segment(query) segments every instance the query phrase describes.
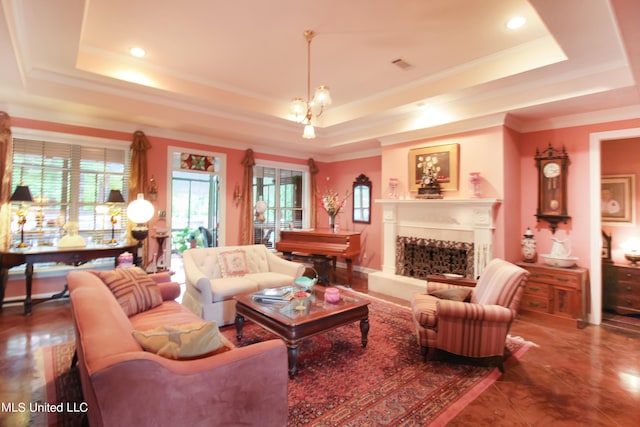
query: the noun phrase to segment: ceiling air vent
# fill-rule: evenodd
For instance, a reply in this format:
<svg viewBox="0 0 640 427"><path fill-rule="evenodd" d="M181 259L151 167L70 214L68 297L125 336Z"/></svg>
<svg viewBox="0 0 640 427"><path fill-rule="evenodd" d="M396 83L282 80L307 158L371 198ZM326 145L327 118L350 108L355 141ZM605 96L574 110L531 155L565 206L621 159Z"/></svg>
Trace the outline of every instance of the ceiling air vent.
<svg viewBox="0 0 640 427"><path fill-rule="evenodd" d="M403 70L404 70L408 69L412 67L412 65L400 58L393 60L391 63Z"/></svg>

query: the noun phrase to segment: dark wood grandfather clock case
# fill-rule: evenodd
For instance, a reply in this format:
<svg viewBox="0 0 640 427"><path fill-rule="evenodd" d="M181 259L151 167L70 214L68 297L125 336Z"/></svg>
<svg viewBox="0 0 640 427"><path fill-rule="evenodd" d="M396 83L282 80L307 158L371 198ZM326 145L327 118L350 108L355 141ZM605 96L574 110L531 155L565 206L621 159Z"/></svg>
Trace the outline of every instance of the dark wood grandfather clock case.
<svg viewBox="0 0 640 427"><path fill-rule="evenodd" d="M538 170L538 204L536 216L538 220L544 220L550 223L552 233L555 233L559 222L567 223L570 217L567 212L567 179L569 158L564 145L561 150L554 149L550 143L548 147L541 152L537 149L535 158Z"/></svg>

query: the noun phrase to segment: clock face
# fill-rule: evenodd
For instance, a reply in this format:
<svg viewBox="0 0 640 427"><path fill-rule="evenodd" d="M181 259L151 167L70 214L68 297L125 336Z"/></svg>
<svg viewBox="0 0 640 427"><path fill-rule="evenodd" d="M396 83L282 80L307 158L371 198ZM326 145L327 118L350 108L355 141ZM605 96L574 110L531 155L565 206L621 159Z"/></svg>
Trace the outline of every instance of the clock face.
<svg viewBox="0 0 640 427"><path fill-rule="evenodd" d="M550 162L545 165L543 169L544 176L548 178L554 178L560 175L560 166L558 163L554 162Z"/></svg>

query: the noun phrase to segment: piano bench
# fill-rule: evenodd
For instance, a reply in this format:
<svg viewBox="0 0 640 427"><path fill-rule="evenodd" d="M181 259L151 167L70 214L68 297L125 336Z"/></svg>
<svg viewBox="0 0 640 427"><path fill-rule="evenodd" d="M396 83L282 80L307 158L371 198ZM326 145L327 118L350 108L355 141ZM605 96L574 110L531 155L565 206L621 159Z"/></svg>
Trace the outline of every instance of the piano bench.
<svg viewBox="0 0 640 427"><path fill-rule="evenodd" d="M332 280L335 280L334 272L335 273L334 266L335 258L322 255L311 254L296 252L284 257L292 261L302 261L307 267L307 269L303 275L309 277L313 277L317 276L318 280L318 284L325 286L329 286Z"/></svg>

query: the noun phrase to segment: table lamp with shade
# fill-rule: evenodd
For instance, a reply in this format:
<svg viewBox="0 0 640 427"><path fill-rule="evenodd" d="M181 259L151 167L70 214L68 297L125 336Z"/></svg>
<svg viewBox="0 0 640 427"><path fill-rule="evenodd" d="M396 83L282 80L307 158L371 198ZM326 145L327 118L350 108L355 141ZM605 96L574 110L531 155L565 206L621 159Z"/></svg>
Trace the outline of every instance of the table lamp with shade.
<svg viewBox="0 0 640 427"><path fill-rule="evenodd" d="M116 189L111 189L108 198L106 202L109 206L109 213L111 217L112 230L111 237L110 241L108 243L112 245L117 243L115 236L115 225L117 222L117 216L119 216L121 212L120 205L124 203L124 199L121 191Z"/></svg>
<svg viewBox="0 0 640 427"><path fill-rule="evenodd" d="M20 227L21 240L17 247L20 248L24 248L27 246L24 241L24 226L26 222L26 215L28 208L27 203L32 203L33 199L29 187L24 185L18 185L15 190L10 199L11 202L20 202L20 206L17 212L18 216L18 223Z"/></svg>
<svg viewBox="0 0 640 427"><path fill-rule="evenodd" d="M632 266L637 266L640 259L640 240L635 237L631 237L624 242L619 245L625 250L624 255L627 260L631 262Z"/></svg>
<svg viewBox="0 0 640 427"><path fill-rule="evenodd" d="M153 204L145 199L143 193L138 193L136 199L129 204L127 208L127 216L130 221L136 225L131 228L131 236L138 241L138 261L140 259L142 243L148 236L149 231L147 223L153 216L155 210Z"/></svg>

